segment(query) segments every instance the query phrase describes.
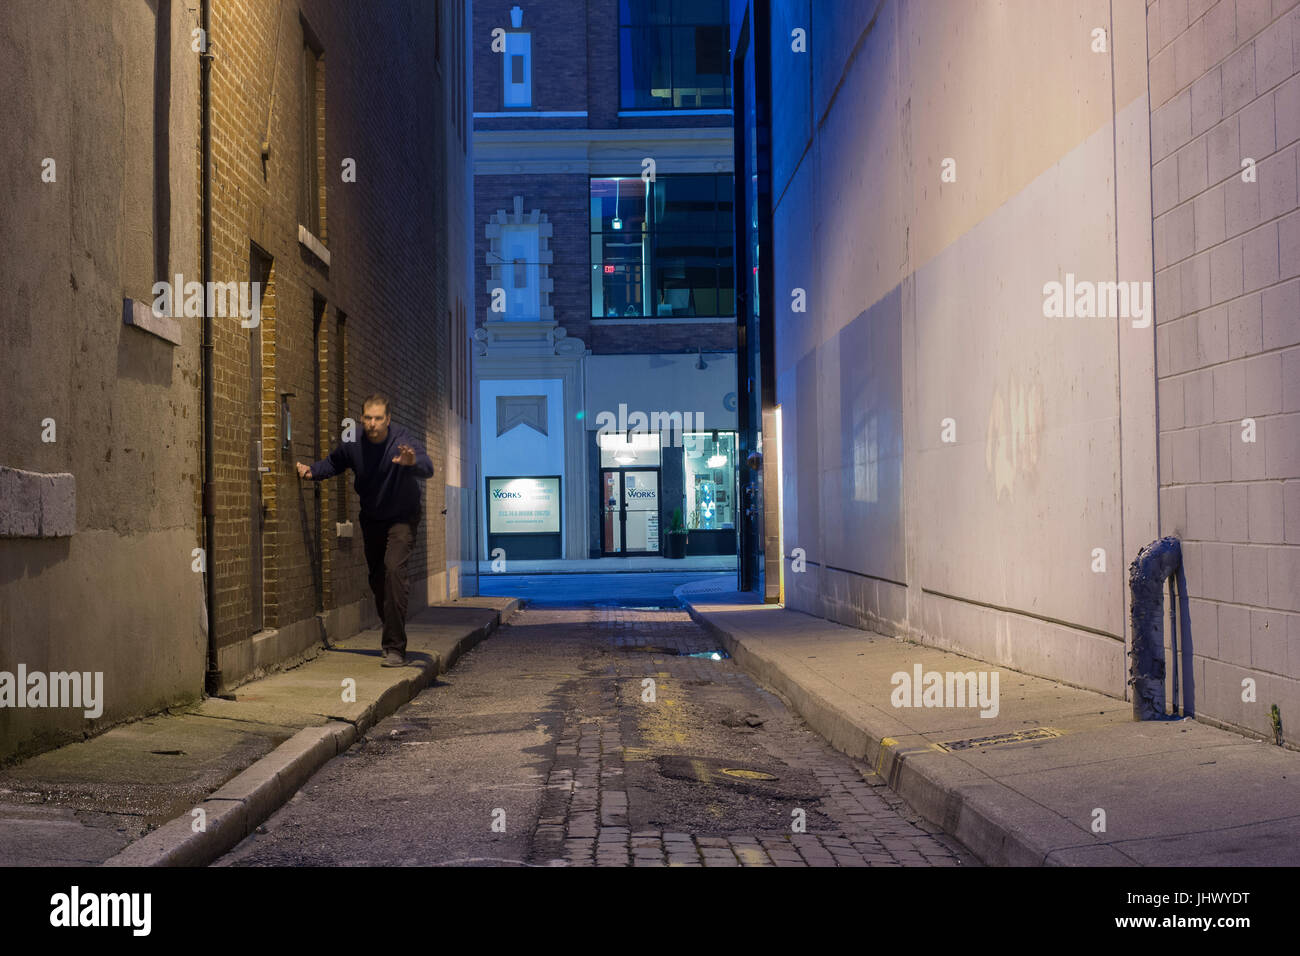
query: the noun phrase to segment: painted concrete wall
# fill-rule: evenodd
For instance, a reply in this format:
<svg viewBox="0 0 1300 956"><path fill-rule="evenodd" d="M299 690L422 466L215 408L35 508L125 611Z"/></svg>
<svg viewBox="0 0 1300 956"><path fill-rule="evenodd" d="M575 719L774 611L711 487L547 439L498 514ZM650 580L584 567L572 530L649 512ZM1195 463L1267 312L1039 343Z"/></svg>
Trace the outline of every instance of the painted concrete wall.
<svg viewBox="0 0 1300 956"><path fill-rule="evenodd" d="M567 414L564 406L563 385L559 379L484 380L479 381L480 434L482 470L481 487L485 477L544 476L560 475L563 488L571 481L583 482L583 474L569 474L565 467L565 431ZM501 436L497 436L497 397L502 395L545 395L547 403L547 434L543 435L529 425L519 424ZM480 532L483 555L487 556L487 501L484 486L478 489ZM567 543L570 531L567 520L562 528L562 549ZM575 421L572 427L580 427Z"/></svg>
<svg viewBox="0 0 1300 956"><path fill-rule="evenodd" d="M777 401L782 406L785 593L789 607L967 652L1001 664L1124 696L1128 560L1157 534L1154 323L1101 317L1047 318L1043 285L1056 280L1152 282L1145 18L1138 5L1094 3L887 1L840 5L774 4L772 58ZM790 51L791 29L808 29L809 53ZM793 573L789 556L802 548L808 570ZM806 311L794 311L796 288L806 293ZM955 182L941 179L948 158L955 162ZM1105 31L1105 49L1093 51L1097 28Z"/></svg>
<svg viewBox="0 0 1300 956"><path fill-rule="evenodd" d="M617 418L620 404L626 404L628 416L635 411L673 413L703 413L703 428L736 429L736 354L728 353L704 353L705 369L698 369L699 354L593 355L586 359L586 404L584 420L589 431L599 429L598 415L607 410Z"/></svg>
<svg viewBox="0 0 1300 956"><path fill-rule="evenodd" d="M451 123L444 141L447 174L444 187L448 193L445 235L450 316L448 362L452 369L447 415L444 484L446 516L446 598L471 593L476 589L474 493L478 478L476 436L473 424L472 352L469 340L474 328L473 200L472 105L469 100L472 87L471 0L457 0L444 8L445 35L440 38L444 70L463 79L446 83L443 91Z"/></svg>
<svg viewBox="0 0 1300 956"><path fill-rule="evenodd" d="M1157 0L1148 6L1159 395L1161 531L1183 536L1191 622L1188 639L1194 655L1191 692L1198 716L1271 737L1270 707L1277 703L1286 740L1300 741L1300 466L1300 210L1297 206L1300 123L1300 9L1295 0ZM1255 683L1254 700L1244 700L1243 681ZM1253 159L1253 178L1241 165Z"/></svg>
<svg viewBox="0 0 1300 956"><path fill-rule="evenodd" d="M181 3L91 4L18 0L0 6L0 211L0 465L44 473L69 473L76 484L75 532L58 538L0 537L0 670L104 672L103 714L89 721L80 709L0 709L0 760L57 745L130 716L193 700L202 691L205 647L202 576L191 571L191 551L199 539L193 489L201 469L198 323L184 322L179 346L123 322L123 298L151 303L154 279L175 272L199 275L197 188L192 157L197 147L197 71L189 43L194 17ZM54 159L55 182L42 182L42 160ZM45 418L55 421L54 442L41 441Z"/></svg>
<svg viewBox="0 0 1300 956"><path fill-rule="evenodd" d="M561 383L557 380L485 380L480 382L482 459L484 476L552 475L564 473L563 444L566 411L563 405ZM496 398L503 395L545 395L547 399L547 435L542 434L525 424L497 437Z"/></svg>

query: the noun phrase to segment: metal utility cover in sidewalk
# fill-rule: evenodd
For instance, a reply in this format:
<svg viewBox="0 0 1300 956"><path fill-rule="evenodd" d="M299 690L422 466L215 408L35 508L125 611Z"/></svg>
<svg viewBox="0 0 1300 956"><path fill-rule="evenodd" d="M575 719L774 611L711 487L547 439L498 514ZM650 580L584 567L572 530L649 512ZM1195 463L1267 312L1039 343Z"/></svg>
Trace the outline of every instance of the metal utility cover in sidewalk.
<svg viewBox="0 0 1300 956"><path fill-rule="evenodd" d="M1043 727L1024 731L998 734L949 742L936 743L934 747L945 752L955 752L1030 741L1060 737L1063 732L1050 728Z"/></svg>

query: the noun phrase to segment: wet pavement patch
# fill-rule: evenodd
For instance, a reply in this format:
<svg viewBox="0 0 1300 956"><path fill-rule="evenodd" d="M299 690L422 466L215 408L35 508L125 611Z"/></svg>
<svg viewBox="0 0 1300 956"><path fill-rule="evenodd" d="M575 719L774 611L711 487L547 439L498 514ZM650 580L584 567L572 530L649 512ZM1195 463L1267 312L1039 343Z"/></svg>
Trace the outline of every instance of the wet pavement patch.
<svg viewBox="0 0 1300 956"><path fill-rule="evenodd" d="M684 651L678 648L656 645L633 645L620 647L620 650L655 654L666 656L676 656L720 661L731 658L729 654L723 649L696 651Z"/></svg>

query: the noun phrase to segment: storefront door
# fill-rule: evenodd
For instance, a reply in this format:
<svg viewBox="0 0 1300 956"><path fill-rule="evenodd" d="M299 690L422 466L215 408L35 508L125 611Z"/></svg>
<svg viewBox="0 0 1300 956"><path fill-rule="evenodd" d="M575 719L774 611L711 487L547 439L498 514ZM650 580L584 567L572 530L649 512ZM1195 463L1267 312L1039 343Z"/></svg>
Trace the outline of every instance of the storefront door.
<svg viewBox="0 0 1300 956"><path fill-rule="evenodd" d="M659 469L607 469L602 471L603 506L602 511L602 554L607 555L658 554L660 550L659 531Z"/></svg>

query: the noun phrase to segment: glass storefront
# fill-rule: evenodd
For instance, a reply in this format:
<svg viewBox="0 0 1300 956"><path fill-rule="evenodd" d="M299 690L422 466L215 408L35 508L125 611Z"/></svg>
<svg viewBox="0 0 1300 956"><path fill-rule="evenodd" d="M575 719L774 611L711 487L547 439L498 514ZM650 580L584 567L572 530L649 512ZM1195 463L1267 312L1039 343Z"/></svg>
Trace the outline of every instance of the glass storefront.
<svg viewBox="0 0 1300 956"><path fill-rule="evenodd" d="M684 437L685 500L686 504L684 519L688 531L735 531L735 432L717 431L713 432L687 433Z"/></svg>
<svg viewBox="0 0 1300 956"><path fill-rule="evenodd" d="M659 554L664 549L674 510L680 508L687 535L686 555L733 555L737 553L736 449L737 437L735 431L680 432L680 445L655 432L598 433L595 440L599 451L597 519L600 531L593 531L593 555Z"/></svg>

